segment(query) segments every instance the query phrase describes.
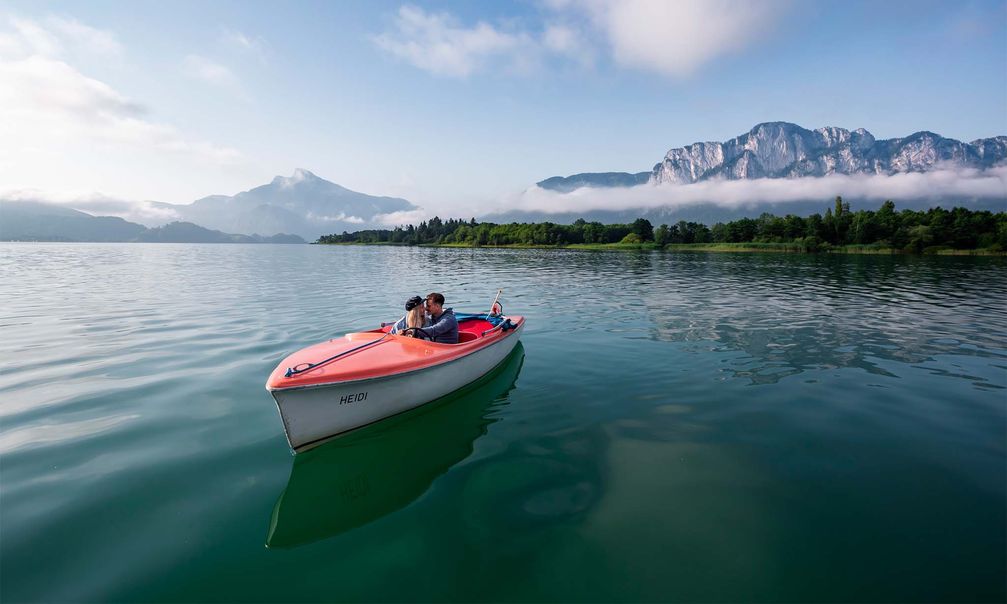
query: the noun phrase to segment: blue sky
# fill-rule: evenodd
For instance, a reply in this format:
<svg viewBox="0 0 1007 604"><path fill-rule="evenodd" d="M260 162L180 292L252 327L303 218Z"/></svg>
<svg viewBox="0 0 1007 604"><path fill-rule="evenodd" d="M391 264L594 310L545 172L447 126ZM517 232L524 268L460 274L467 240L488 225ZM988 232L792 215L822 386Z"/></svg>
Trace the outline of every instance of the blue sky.
<svg viewBox="0 0 1007 604"><path fill-rule="evenodd" d="M647 171L671 148L702 140L725 140L763 121L783 120L814 128L828 125L868 129L880 139L926 130L964 140L1007 134L1007 2L886 2L567 0L518 2L297 2L10 2L0 5L0 192L30 190L57 201L101 193L112 198L186 203L209 194L234 194L301 167L357 191L405 197L435 212L460 214L491 205L543 178L583 171Z"/></svg>

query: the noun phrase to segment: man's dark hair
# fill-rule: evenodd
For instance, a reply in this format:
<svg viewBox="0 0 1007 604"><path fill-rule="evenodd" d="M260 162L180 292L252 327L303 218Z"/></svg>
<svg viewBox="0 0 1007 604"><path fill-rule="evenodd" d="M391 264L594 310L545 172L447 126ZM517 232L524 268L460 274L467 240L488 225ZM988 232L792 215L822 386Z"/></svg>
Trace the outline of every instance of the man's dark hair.
<svg viewBox="0 0 1007 604"><path fill-rule="evenodd" d="M427 295L426 300L440 305L444 304L445 300L444 296L440 293L431 293Z"/></svg>

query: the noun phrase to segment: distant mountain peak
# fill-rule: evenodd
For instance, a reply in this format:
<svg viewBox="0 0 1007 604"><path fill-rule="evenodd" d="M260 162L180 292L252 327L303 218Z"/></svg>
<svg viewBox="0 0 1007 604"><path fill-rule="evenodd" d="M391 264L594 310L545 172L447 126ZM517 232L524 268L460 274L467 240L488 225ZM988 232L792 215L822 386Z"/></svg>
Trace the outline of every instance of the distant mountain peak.
<svg viewBox="0 0 1007 604"><path fill-rule="evenodd" d="M296 185L303 182L312 182L317 181L328 182L306 169L300 168L296 168L290 177L277 176L272 180L272 184L288 187Z"/></svg>
<svg viewBox="0 0 1007 604"><path fill-rule="evenodd" d="M768 121L756 124L749 132L750 134L754 134L758 132L769 130L792 130L796 129L800 130L804 130L804 128L793 123L782 121Z"/></svg>
<svg viewBox="0 0 1007 604"><path fill-rule="evenodd" d="M301 168L296 168L291 178L294 180L319 179L315 174L308 170Z"/></svg>
<svg viewBox="0 0 1007 604"><path fill-rule="evenodd" d="M277 176L269 183L239 193L233 196L219 195L200 199L190 205L171 206L175 217L226 233L293 233L312 240L323 234L381 225L381 215L418 209L411 202L400 198L370 195L351 190L318 176L307 169L298 168L289 176Z"/></svg>

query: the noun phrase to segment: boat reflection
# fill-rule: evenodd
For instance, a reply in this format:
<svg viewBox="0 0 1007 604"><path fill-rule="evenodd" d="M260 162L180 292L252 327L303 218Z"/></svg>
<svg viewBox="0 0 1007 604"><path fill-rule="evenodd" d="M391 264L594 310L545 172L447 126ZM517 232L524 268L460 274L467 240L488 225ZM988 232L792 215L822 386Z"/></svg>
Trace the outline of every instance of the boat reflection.
<svg viewBox="0 0 1007 604"><path fill-rule="evenodd" d="M523 346L519 342L510 355L492 372L461 390L409 412L344 436L296 456L287 485L274 507L266 542L269 548L289 548L328 538L364 525L405 507L426 492L435 479L471 454L475 440L486 433L488 425L495 422L486 415L493 403L503 399L514 386L524 359Z"/></svg>

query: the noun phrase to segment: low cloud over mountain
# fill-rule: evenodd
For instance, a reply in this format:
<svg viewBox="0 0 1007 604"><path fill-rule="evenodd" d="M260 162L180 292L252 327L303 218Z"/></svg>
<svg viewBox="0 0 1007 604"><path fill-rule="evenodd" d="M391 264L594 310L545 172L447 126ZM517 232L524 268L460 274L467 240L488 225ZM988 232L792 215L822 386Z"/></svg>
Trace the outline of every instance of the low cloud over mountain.
<svg viewBox="0 0 1007 604"><path fill-rule="evenodd" d="M789 178L762 178L746 180L715 179L680 185L659 185L647 184L630 187L582 187L567 193L534 187L508 201L508 206L515 210L555 213L636 208L648 209L662 207L673 209L693 205L708 204L732 209L757 204L782 203L827 199L839 195L852 200L881 201L886 199L927 201L934 204L950 202L956 203L981 200L1007 200L1007 165L985 169L949 167L925 172L898 173L889 175L839 174L817 177Z"/></svg>
<svg viewBox="0 0 1007 604"><path fill-rule="evenodd" d="M672 149L649 173L586 173L565 177L552 177L505 201L506 210L497 213L493 219L542 220L562 221L588 212L610 217L640 215L663 218L698 215L713 220L767 211L798 211L778 208L782 203L813 207L839 195L856 204L869 205L891 198L903 206L966 205L1003 209L1007 202L1007 135L965 143L924 131L899 139L877 140L868 131L825 128L812 131L783 121L758 125L749 132L726 142L705 142Z"/></svg>
<svg viewBox="0 0 1007 604"><path fill-rule="evenodd" d="M42 201L59 204L98 216L115 216L150 227L158 227L177 221L187 222L227 233L256 234L292 233L309 240L317 239L320 235L422 220L424 216L418 207L404 199L369 195L350 190L319 177L307 170L298 169L289 177L277 176L269 183L232 196L214 195L202 198L190 204L172 204L153 201L127 201L99 195L52 197L33 191L18 191L0 194L0 201Z"/></svg>
<svg viewBox="0 0 1007 604"><path fill-rule="evenodd" d="M95 216L65 207L36 201L22 200L16 201L0 200L0 241L122 242L207 243L304 243L303 239L296 235L279 234L268 236L223 233L186 222L172 222L160 227L150 228L113 216Z"/></svg>

